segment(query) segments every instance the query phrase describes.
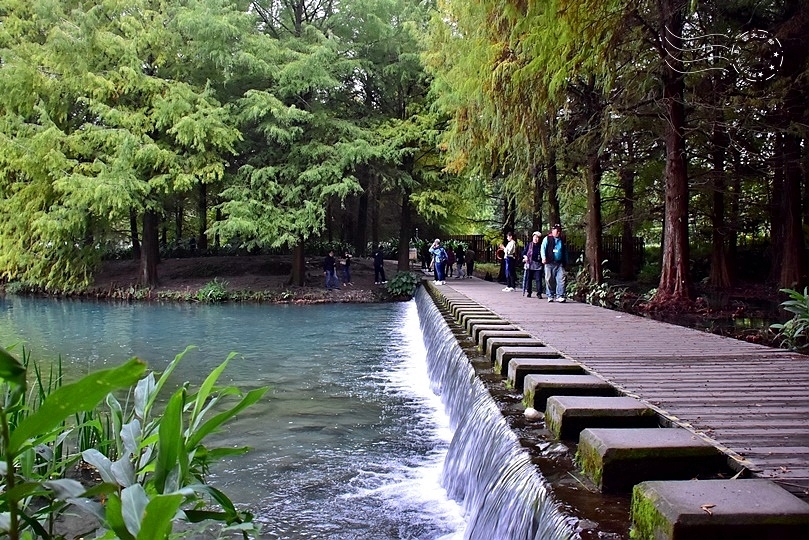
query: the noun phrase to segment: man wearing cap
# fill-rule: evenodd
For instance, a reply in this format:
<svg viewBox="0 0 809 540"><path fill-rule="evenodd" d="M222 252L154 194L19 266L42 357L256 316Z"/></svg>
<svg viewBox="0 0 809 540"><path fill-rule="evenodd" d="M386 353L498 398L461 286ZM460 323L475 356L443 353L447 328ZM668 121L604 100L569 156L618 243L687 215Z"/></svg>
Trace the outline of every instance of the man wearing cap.
<svg viewBox="0 0 809 540"><path fill-rule="evenodd" d="M543 239L541 246L541 256L544 269L548 302L556 301L562 303L566 301L565 296L565 267L567 263L567 248L561 237L561 226L557 224L552 227L550 234Z"/></svg>
<svg viewBox="0 0 809 540"><path fill-rule="evenodd" d="M527 273L525 286L524 288L528 298L532 297L532 281L536 281L537 298L542 298L542 289L541 284L543 272L541 249L541 240L542 236L539 231L534 231L532 235L532 241L528 243L523 252L523 264Z"/></svg>

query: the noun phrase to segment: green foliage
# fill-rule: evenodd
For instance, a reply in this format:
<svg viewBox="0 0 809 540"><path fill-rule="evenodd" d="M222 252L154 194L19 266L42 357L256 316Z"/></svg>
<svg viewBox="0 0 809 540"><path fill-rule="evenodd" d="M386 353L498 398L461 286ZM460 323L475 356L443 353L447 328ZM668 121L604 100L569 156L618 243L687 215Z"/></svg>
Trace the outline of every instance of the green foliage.
<svg viewBox="0 0 809 540"><path fill-rule="evenodd" d="M610 276L610 271L604 267L603 272L603 281L600 283L594 283L590 276L588 267L584 264L583 255L577 262L578 268L575 275L575 279L571 282L567 284L567 291L569 295L590 304L613 309L618 309L623 308L626 301L631 298L634 299L634 295L631 295L626 287L616 287L607 283Z"/></svg>
<svg viewBox="0 0 809 540"><path fill-rule="evenodd" d="M203 444L206 437L265 395L266 387L243 393L236 388L217 386L219 377L235 355L231 355L209 375L195 392L185 383L171 395L162 411L154 409L160 393L185 353L177 356L157 380L141 361L133 360L118 368L93 373L72 384L50 386L37 374L39 392L47 394L38 404L25 399L26 368L4 349L0 349L0 376L5 400L0 407L2 466L5 488L0 497L0 524L12 539L22 534L51 539L54 519L73 504L94 516L106 531L101 538L168 538L174 522L181 518L191 524L213 520L244 536L255 532L250 515L239 512L225 494L205 484L205 475L212 460L246 452L246 448L209 449ZM62 456L53 450L60 447L74 428L66 425L65 420L76 415L81 458L98 471L102 482L88 487L64 476L66 465L79 459L77 454ZM116 390L129 388L130 397L123 406L116 396ZM99 497L106 499L106 504L99 504ZM104 409L99 404L103 399L107 403Z"/></svg>
<svg viewBox="0 0 809 540"><path fill-rule="evenodd" d="M776 338L781 340L781 345L792 350L802 350L809 347L809 288L805 288L802 293L792 289L781 289L781 293L786 293L790 299L781 303L781 306L787 311L793 314L793 318L782 324L773 324L769 327L778 333Z"/></svg>
<svg viewBox="0 0 809 540"><path fill-rule="evenodd" d="M198 301L206 303L218 303L227 301L229 297L229 293L227 287L227 282L221 281L215 278L213 281L209 282L198 291L196 298Z"/></svg>
<svg viewBox="0 0 809 540"><path fill-rule="evenodd" d="M410 298L414 295L417 288L421 283L422 279L419 274L412 272L399 272L390 279L386 285L386 289L388 293L395 297L406 297Z"/></svg>

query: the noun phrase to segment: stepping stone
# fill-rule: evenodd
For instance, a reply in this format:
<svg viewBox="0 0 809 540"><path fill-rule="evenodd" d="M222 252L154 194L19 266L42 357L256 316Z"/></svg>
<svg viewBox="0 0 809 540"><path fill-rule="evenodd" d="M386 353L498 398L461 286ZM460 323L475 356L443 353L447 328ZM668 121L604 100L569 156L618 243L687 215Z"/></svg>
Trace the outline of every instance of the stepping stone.
<svg viewBox="0 0 809 540"><path fill-rule="evenodd" d="M632 538L639 540L712 540L737 539L760 540L805 540L809 535L809 505L771 481L763 479L650 481L635 486L632 497Z"/></svg>
<svg viewBox="0 0 809 540"><path fill-rule="evenodd" d="M555 396L548 398L545 416L546 426L556 438L578 440L580 432L586 428L654 428L659 427L659 419L655 411L637 399L625 396L617 397Z"/></svg>
<svg viewBox="0 0 809 540"><path fill-rule="evenodd" d="M592 375L553 375L538 374L525 376L523 386L523 402L526 407L532 407L539 411L545 411L548 398L561 395L590 396L615 396L619 393L614 387L599 377Z"/></svg>
<svg viewBox="0 0 809 540"><path fill-rule="evenodd" d="M576 459L577 463L584 473L605 493L629 492L635 484L649 480L677 480L692 479L700 475L711 475L728 471L727 458L716 448L701 438L682 428L642 428L630 429L588 428L581 432Z"/></svg>
<svg viewBox="0 0 809 540"><path fill-rule="evenodd" d="M479 332L485 330L514 330L512 331L520 330L515 326L507 323L505 324L484 324L474 325L470 332L469 331L470 335L475 342L477 342Z"/></svg>
<svg viewBox="0 0 809 540"><path fill-rule="evenodd" d="M490 339L497 338L531 338L531 335L519 329L515 329L511 330L507 329L491 330L483 330L479 332L476 342L482 350L486 350L487 343Z"/></svg>
<svg viewBox="0 0 809 540"><path fill-rule="evenodd" d="M478 317L467 319L461 324L467 331L471 335L475 327L482 325L491 326L495 325L506 326L514 326L509 322L497 316L487 317Z"/></svg>
<svg viewBox="0 0 809 540"><path fill-rule="evenodd" d="M486 357L493 363L495 361L498 348L506 346L523 346L546 347L543 343L532 337L494 337L487 340L485 348L481 347L484 352Z"/></svg>
<svg viewBox="0 0 809 540"><path fill-rule="evenodd" d="M513 348L501 347L498 351L495 363L495 371L507 378L507 383L510 387L522 390L525 376L531 374L585 374L584 369L578 364L566 358L562 357L560 353L550 348L543 350L539 348L533 349L544 357L512 357L504 352Z"/></svg>
<svg viewBox="0 0 809 540"><path fill-rule="evenodd" d="M456 319L460 317L463 313L474 314L488 314L492 313L490 310L479 305L453 305L450 309L451 312Z"/></svg>
<svg viewBox="0 0 809 540"><path fill-rule="evenodd" d="M479 324L487 323L492 324L497 324L492 321L500 321L504 324L510 324L509 322L504 320L499 316L493 313L483 314L485 313L464 313L457 318L458 324L463 327L468 331L470 328L470 321L478 321Z"/></svg>

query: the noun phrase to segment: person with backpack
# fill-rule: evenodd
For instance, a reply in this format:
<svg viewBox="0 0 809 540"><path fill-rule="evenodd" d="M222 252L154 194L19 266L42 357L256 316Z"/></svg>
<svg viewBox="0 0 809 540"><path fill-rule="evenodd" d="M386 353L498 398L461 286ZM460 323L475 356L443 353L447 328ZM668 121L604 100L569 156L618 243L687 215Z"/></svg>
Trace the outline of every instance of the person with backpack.
<svg viewBox="0 0 809 540"><path fill-rule="evenodd" d="M456 279L464 279L464 271L465 253L464 248L462 244L457 244L455 251L455 260L457 268L457 272Z"/></svg>
<svg viewBox="0 0 809 540"><path fill-rule="evenodd" d="M555 302L563 303L566 301L565 294L565 267L567 264L567 247L561 236L561 225L555 224L552 228L550 233L543 239L541 246L541 256L545 271L546 291L548 302Z"/></svg>
<svg viewBox="0 0 809 540"><path fill-rule="evenodd" d="M433 263L435 282L438 285L443 285L445 282L445 266L448 256L445 249L441 244L440 239L435 239L430 249L433 259Z"/></svg>

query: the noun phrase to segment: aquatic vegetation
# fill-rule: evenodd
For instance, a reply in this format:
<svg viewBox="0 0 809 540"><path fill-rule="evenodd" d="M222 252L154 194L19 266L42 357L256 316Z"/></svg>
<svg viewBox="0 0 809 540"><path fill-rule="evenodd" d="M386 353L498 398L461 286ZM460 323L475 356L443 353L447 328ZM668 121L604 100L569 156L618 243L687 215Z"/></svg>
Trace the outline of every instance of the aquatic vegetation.
<svg viewBox="0 0 809 540"><path fill-rule="evenodd" d="M802 293L792 289L781 289L781 292L785 293L791 298L781 303L781 307L788 312L793 313L793 318L783 323L772 324L770 328L777 332L777 339L780 339L781 346L794 350L801 350L809 347L809 288L805 288Z"/></svg>
<svg viewBox="0 0 809 540"><path fill-rule="evenodd" d="M159 395L186 351L176 356L159 378L136 358L117 368L92 373L73 383L63 385L59 376L51 386L36 370L36 391L27 394L27 366L0 347L0 471L5 485L0 497L0 530L11 538L60 538L54 528L57 518L69 508L80 508L96 519L101 538L167 538L178 520L186 523L219 522L225 529L241 533L246 538L257 531L249 514L238 511L227 496L204 481L210 464L221 458L246 452L247 448L206 448L204 438L265 395L266 387L243 393L235 387L216 386L219 378L234 354L212 371L196 391L186 383L176 390L159 410L155 407ZM83 483L68 477L78 463L94 472ZM74 430L79 436L72 452L66 443ZM119 394L128 396L122 405ZM66 423L75 416L76 425Z"/></svg>

